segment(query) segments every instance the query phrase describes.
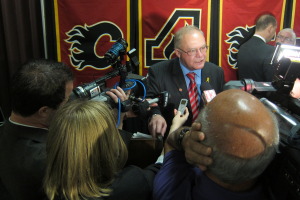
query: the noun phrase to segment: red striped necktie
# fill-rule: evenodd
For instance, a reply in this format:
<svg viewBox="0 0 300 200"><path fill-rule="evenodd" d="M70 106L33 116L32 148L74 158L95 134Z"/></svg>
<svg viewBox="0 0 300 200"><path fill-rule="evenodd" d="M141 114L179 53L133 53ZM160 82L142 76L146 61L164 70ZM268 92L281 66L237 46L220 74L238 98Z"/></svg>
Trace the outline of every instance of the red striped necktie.
<svg viewBox="0 0 300 200"><path fill-rule="evenodd" d="M197 117L199 113L199 106L198 93L196 84L195 79L195 73L189 72L187 75L190 80L189 88L188 89L190 102L193 116L193 123Z"/></svg>

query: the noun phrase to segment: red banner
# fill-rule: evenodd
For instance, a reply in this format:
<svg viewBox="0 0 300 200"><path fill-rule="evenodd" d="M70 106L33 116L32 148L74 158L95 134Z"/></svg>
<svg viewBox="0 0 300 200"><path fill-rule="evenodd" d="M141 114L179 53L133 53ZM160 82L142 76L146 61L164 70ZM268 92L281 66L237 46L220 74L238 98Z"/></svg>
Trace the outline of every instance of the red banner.
<svg viewBox="0 0 300 200"><path fill-rule="evenodd" d="M292 26L291 26L294 30L299 41L300 35L300 0L294 0L293 10L292 21ZM299 42L298 43L299 45Z"/></svg>
<svg viewBox="0 0 300 200"><path fill-rule="evenodd" d="M237 79L236 72L236 61L238 49L241 43L246 39L251 36L254 32L255 21L258 16L263 13L271 13L275 15L278 23L277 32L282 28L283 17L286 4L285 0L274 0L270 6L270 0L261 0L257 1L241 0L238 1L234 0L220 0L220 27L219 34L220 32L219 55L219 65L224 69L225 77L225 81L235 80Z"/></svg>
<svg viewBox="0 0 300 200"><path fill-rule="evenodd" d="M67 63L73 70L76 77L75 86L95 80L112 70L111 63L104 59L104 55L116 42L118 38L123 38L128 42L130 36L128 32L130 29L128 21L129 7L129 0L112 0L102 3L97 0L75 0L54 0L55 14L57 47L57 54L58 60Z"/></svg>
<svg viewBox="0 0 300 200"><path fill-rule="evenodd" d="M140 53L139 57L140 61L140 75L147 75L147 69L152 65L163 60L169 59L175 56L174 52L173 37L174 33L180 28L187 24L194 25L200 28L204 33L206 37L207 43L209 46L210 37L209 29L210 21L210 0L189 0L191 1L181 0L172 1L166 0L162 0L158 1L141 1L141 5L139 8L140 18L139 42Z"/></svg>

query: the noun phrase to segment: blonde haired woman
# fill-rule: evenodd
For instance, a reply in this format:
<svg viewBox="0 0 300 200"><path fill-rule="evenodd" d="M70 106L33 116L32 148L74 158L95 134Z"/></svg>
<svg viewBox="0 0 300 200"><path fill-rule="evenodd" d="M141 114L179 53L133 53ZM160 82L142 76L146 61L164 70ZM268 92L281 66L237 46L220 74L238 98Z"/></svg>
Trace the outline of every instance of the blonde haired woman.
<svg viewBox="0 0 300 200"><path fill-rule="evenodd" d="M154 165L145 169L141 169L135 166L128 166L123 169L127 159L127 149L116 127L116 122L110 109L104 102L78 100L69 103L60 109L56 114L50 126L47 144L47 153L48 153L46 174L44 184L44 188L47 195L50 200L57 199L80 200L79 199L134 199L151 199L152 184L154 176L159 167Z"/></svg>

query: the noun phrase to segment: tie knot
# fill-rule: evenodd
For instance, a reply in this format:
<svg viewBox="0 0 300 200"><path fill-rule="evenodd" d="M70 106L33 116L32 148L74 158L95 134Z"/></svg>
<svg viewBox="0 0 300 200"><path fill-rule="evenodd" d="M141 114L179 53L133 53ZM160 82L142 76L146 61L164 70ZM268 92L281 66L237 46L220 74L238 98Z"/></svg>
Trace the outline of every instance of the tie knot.
<svg viewBox="0 0 300 200"><path fill-rule="evenodd" d="M193 82L195 81L195 73L191 72L187 74L188 78Z"/></svg>

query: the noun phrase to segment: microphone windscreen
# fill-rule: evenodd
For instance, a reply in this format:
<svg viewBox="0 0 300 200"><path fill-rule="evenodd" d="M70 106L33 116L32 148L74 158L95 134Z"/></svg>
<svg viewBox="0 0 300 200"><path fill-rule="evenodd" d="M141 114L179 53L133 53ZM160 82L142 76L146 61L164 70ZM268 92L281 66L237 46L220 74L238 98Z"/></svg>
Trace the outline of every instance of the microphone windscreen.
<svg viewBox="0 0 300 200"><path fill-rule="evenodd" d="M216 93L214 89L212 87L208 82L203 82L205 83L202 83L200 87L202 92L202 94L201 98L203 99L204 105L205 105L211 101L216 95Z"/></svg>

